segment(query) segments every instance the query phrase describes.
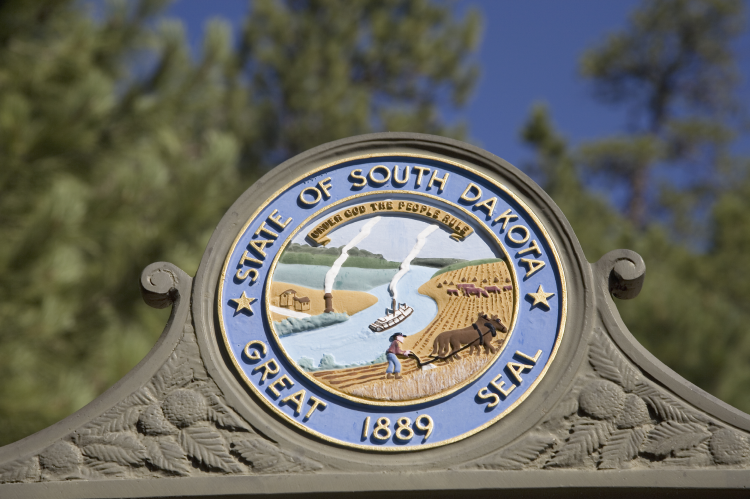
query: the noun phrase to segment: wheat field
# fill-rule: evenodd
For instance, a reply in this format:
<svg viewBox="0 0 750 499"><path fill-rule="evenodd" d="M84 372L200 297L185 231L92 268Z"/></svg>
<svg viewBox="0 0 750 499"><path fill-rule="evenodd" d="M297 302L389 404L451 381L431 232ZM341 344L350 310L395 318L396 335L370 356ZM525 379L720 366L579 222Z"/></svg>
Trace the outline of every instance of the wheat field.
<svg viewBox="0 0 750 499"><path fill-rule="evenodd" d="M442 332L467 327L477 320L480 313L495 315L508 327L512 324L514 305L514 292L509 269L505 261L489 263L466 267L435 276L418 288L418 292L434 299L438 307L438 314L427 327L416 333L410 333L402 348L414 351L423 360L429 359L436 337ZM410 400L434 395L458 385L473 376L496 355L486 355L483 350L477 355L469 355L468 349L461 353L461 359L455 359L451 362L438 362L435 369L420 371L413 359L401 359L403 379L399 380L384 379L386 363L351 368L314 372L313 376L322 382L350 395L379 400ZM497 286L500 292L489 292L487 296L468 296L464 293L449 294L447 289L456 290L456 284L471 283L478 287ZM497 337L490 339L492 345L500 349L509 335L497 330Z"/></svg>
<svg viewBox="0 0 750 499"><path fill-rule="evenodd" d="M351 388L348 392L353 395L378 400L390 400L395 401L415 399L434 395L459 384L475 374L487 364L491 356L482 354L478 355L464 356L460 360L443 364L434 369L418 370L406 375L401 379L381 379L373 381Z"/></svg>
<svg viewBox="0 0 750 499"><path fill-rule="evenodd" d="M421 359L432 354L434 338L442 332L467 327L476 321L480 312L498 316L503 323L509 327L513 319L514 294L512 290L504 290L499 293L489 293L487 297L481 296L467 296L461 291L457 296L448 294L447 289L456 289L455 284L471 283L478 287L493 285L502 288L507 286L512 288L509 269L505 261L466 267L461 269L444 273L432 278L421 286L418 291L434 299L438 306L438 315L424 330L410 336L404 343L404 348L413 350ZM494 341L495 345L505 339L506 334L498 332L498 336Z"/></svg>

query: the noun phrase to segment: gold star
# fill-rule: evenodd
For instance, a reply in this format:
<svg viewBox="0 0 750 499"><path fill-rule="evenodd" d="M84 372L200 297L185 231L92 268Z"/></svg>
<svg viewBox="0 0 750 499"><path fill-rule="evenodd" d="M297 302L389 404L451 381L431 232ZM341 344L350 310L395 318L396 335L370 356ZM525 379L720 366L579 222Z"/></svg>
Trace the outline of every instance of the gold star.
<svg viewBox="0 0 750 499"><path fill-rule="evenodd" d="M528 293L527 296L533 298L534 300L532 304L532 308L538 305L544 305L548 310L550 307L546 299L554 296L554 293L545 293L541 284L539 287L536 293Z"/></svg>
<svg viewBox="0 0 750 499"><path fill-rule="evenodd" d="M236 310L236 314L245 309L249 310L251 315L253 314L253 310L250 306L257 298L248 298L243 290L241 297L236 299L229 299L237 304Z"/></svg>

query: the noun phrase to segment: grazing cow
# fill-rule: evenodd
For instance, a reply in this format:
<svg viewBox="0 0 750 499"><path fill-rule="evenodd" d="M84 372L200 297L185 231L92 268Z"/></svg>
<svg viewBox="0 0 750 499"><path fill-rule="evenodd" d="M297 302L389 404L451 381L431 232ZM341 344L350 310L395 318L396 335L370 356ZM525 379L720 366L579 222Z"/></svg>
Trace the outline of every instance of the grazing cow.
<svg viewBox="0 0 750 499"><path fill-rule="evenodd" d="M460 290L463 290L464 294L464 296L469 296L469 294L468 290L471 289L475 288L475 285L472 283L467 283L463 284L459 284L455 286Z"/></svg>
<svg viewBox="0 0 750 499"><path fill-rule="evenodd" d="M483 346L485 353L496 353L497 349L491 344L492 340L496 335L498 330L504 333L507 332L507 328L497 316L493 315L491 318L484 313L479 313L478 318L472 325L461 329L446 331L439 334L434 340L432 353L430 354L433 358L439 356L442 358L461 359L457 352L465 345L471 344L471 348L470 353L481 351Z"/></svg>
<svg viewBox="0 0 750 499"><path fill-rule="evenodd" d="M511 285L507 285L503 287L503 290L506 291L512 291L512 287Z"/></svg>
<svg viewBox="0 0 750 499"><path fill-rule="evenodd" d="M459 296L459 291L456 289L447 289L447 291L448 295L452 295Z"/></svg>
<svg viewBox="0 0 750 499"><path fill-rule="evenodd" d="M492 285L490 286L485 286L484 289L488 292L493 292L498 293L501 291L499 287Z"/></svg>
<svg viewBox="0 0 750 499"><path fill-rule="evenodd" d="M488 293L483 288L479 287L475 287L471 288L464 288L464 292L469 296L473 295L480 296L489 297Z"/></svg>

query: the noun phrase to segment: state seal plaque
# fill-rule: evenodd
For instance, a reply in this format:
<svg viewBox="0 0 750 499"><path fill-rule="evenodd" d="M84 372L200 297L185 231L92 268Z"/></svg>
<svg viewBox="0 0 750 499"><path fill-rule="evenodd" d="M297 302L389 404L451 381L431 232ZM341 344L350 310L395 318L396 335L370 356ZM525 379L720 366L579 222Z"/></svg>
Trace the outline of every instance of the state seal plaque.
<svg viewBox="0 0 750 499"><path fill-rule="evenodd" d="M218 286L217 302L220 333L234 368L259 399L287 422L322 440L370 451L414 451L455 442L502 421L503 417L518 407L543 378L554 358L564 333L567 312L565 274L554 243L538 216L514 191L499 180L459 162L426 154L391 151L340 158L292 178L245 220L226 256Z"/></svg>

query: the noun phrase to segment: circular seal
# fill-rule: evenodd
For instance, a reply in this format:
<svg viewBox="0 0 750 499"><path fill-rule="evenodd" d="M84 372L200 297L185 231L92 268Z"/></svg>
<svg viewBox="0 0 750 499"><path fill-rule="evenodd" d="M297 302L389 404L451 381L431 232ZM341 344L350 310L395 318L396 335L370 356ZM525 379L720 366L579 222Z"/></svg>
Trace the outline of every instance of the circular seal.
<svg viewBox="0 0 750 499"><path fill-rule="evenodd" d="M226 256L218 289L218 318L225 346L239 374L261 400L286 421L319 438L345 446L374 451L406 451L423 449L455 442L494 424L523 402L544 376L562 340L566 317L566 289L563 268L551 238L533 211L505 185L458 162L419 154L385 153L339 159L290 182L269 197L244 224Z"/></svg>

